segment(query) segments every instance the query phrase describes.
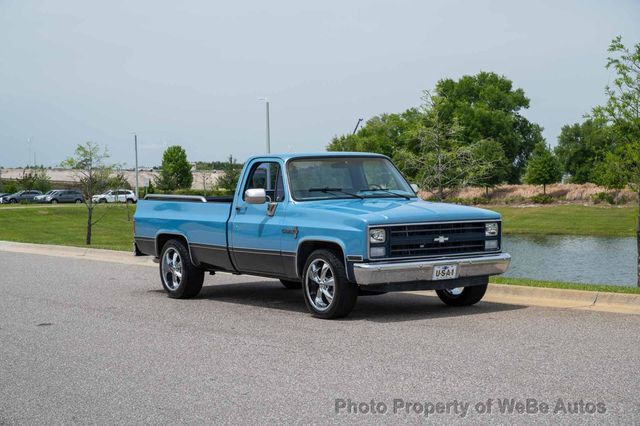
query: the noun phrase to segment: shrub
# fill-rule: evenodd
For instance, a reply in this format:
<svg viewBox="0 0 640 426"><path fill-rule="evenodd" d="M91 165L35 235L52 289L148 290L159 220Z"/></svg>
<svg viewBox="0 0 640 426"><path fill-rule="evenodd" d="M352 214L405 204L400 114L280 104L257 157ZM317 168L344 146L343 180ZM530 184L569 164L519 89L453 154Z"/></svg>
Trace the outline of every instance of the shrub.
<svg viewBox="0 0 640 426"><path fill-rule="evenodd" d="M593 194L591 197L594 204L607 203L611 204L615 204L615 200L613 194L606 192L600 192Z"/></svg>
<svg viewBox="0 0 640 426"><path fill-rule="evenodd" d="M504 203L508 205L511 204L521 204L527 200L527 198L523 196L512 196L510 197L505 197L503 201L504 201Z"/></svg>
<svg viewBox="0 0 640 426"><path fill-rule="evenodd" d="M554 198L548 195L541 194L541 195L532 196L529 200L534 203L539 204L548 204L553 203L554 199Z"/></svg>
<svg viewBox="0 0 640 426"><path fill-rule="evenodd" d="M471 200L471 204L475 205L480 204L490 204L491 202L491 200L489 198L485 197L473 197Z"/></svg>

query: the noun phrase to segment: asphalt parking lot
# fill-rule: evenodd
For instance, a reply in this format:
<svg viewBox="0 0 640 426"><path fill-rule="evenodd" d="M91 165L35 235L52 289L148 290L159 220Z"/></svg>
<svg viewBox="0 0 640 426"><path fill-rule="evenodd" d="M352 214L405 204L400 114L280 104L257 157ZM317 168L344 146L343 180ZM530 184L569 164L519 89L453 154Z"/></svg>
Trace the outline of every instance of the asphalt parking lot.
<svg viewBox="0 0 640 426"><path fill-rule="evenodd" d="M284 289L277 281L223 274L206 278L202 294L194 300L169 300L161 289L156 268L14 253L0 253L0 425L82 423L330 423L450 422L471 423L638 423L640 419L640 316L488 303L484 302L469 308L448 308L436 298L403 293L361 297L352 315L345 320L327 321L311 318L306 312L300 291ZM528 409L537 413L501 413L497 400L531 401ZM549 413L541 413L542 402L550 405ZM565 411L554 412L560 398ZM589 404L599 404L594 414Z"/></svg>

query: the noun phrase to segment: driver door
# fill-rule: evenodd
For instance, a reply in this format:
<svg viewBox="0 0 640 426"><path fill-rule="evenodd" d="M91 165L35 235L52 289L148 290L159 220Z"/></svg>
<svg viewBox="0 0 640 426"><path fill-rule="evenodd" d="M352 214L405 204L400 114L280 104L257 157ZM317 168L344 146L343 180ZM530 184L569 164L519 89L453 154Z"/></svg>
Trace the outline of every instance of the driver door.
<svg viewBox="0 0 640 426"><path fill-rule="evenodd" d="M285 275L281 253L281 247L282 231L284 224L285 193L282 178L282 171L281 164L274 160L254 160L250 167L246 178L242 185L242 192L231 214L230 227L230 249L236 267L242 272L255 273L278 276ZM267 195L267 202L263 204L249 204L244 199L245 190L254 188L263 188ZM270 209L273 213L269 214Z"/></svg>

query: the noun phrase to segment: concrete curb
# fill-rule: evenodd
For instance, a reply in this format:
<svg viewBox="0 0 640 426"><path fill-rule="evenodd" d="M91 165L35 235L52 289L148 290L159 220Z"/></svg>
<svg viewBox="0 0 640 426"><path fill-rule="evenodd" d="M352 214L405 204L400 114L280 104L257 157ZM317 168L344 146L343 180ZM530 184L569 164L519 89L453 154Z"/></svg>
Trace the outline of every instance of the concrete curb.
<svg viewBox="0 0 640 426"><path fill-rule="evenodd" d="M640 294L631 294L561 289L533 287L502 284L490 284L486 295L483 300L491 302L517 304L529 306L537 306L610 312L633 314L640 314Z"/></svg>
<svg viewBox="0 0 640 426"><path fill-rule="evenodd" d="M640 314L640 294L630 294L532 287L503 284L490 284L483 301L529 306L537 306L568 309L574 309L631 314ZM53 256L143 266L157 267L151 257L145 256L137 257L131 252L54 245L34 244L0 241L0 251L5 252L20 253ZM413 292L423 295L433 295L433 292Z"/></svg>
<svg viewBox="0 0 640 426"><path fill-rule="evenodd" d="M0 241L0 251L18 253L33 254L80 259L144 266L150 266L157 267L150 256L134 256L133 252L129 252L100 249L53 245L21 243L6 241Z"/></svg>

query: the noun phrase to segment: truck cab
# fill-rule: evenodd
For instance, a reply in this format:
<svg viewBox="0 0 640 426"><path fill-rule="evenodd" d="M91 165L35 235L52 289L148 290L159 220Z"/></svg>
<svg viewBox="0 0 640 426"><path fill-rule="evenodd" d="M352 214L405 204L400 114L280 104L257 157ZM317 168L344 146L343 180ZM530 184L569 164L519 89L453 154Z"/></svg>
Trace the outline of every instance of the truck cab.
<svg viewBox="0 0 640 426"><path fill-rule="evenodd" d="M234 195L230 197L214 197L151 195L140 201L135 216L135 249L137 254L151 255L159 260L162 284L170 297L193 297L200 291L205 272L227 272L277 278L288 288L302 288L305 303L312 314L322 318L334 318L347 315L353 308L359 294L379 294L391 291L435 290L442 301L453 306L469 305L480 301L486 290L489 276L506 272L511 257L501 249L501 216L494 212L478 208L422 201L388 157L378 154L333 152L317 154L291 154L256 156L246 161Z"/></svg>

